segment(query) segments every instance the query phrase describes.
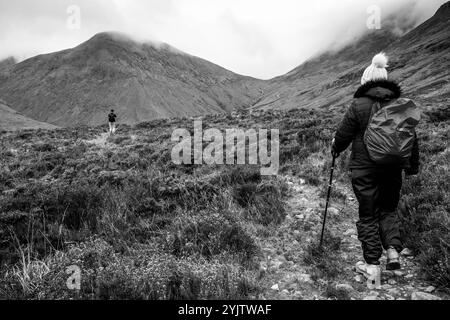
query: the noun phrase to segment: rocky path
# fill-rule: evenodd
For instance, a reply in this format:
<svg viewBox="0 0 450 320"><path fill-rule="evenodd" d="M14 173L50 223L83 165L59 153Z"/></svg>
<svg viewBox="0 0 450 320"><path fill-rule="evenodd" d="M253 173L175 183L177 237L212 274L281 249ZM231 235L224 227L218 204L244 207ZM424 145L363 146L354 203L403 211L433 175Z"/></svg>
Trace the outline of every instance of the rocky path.
<svg viewBox="0 0 450 320"><path fill-rule="evenodd" d="M316 250L320 235L325 202L322 190L306 184L300 179L289 177L283 177L291 187L291 195L288 201L288 215L284 223L274 229L272 235L259 238L263 253L260 262L260 281L265 290L260 299L309 300L340 299L363 300L424 300L446 298L418 276L418 268L413 257L408 255L407 249L402 254L402 269L394 272L385 270L385 256L382 262L382 271L381 288L377 290L369 290L364 278L355 272L354 265L362 259L360 244L356 236L357 203L352 197L352 193L344 186L336 185L346 197L346 201L332 202L327 223L326 250L323 254Z"/></svg>

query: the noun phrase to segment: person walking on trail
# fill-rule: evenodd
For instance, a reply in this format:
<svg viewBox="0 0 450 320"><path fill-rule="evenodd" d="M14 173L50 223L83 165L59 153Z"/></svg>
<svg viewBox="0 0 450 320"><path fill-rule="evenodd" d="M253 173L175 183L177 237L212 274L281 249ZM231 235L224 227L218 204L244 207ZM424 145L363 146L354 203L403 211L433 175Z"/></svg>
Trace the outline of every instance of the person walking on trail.
<svg viewBox="0 0 450 320"><path fill-rule="evenodd" d="M412 100L401 98L402 91L399 85L393 81L388 80L387 66L388 58L383 52L374 57L372 63L365 71L361 81L361 85L354 95L354 99L338 128L332 143L332 151L333 157L337 157L352 144L352 152L350 166L353 190L359 203L359 219L357 223L358 237L362 245L363 255L365 262L358 262L355 269L369 278L380 274L380 259L384 250L386 250L387 260L386 269L391 270L401 269L399 254L403 249L400 233L397 211L402 183L402 171L405 170L406 176L415 175L419 173L419 144L415 130L420 118L420 112ZM384 138L386 133L390 134L390 138ZM400 152L395 155L394 149ZM392 129L393 123L398 125ZM395 144L400 141L400 145Z"/></svg>
<svg viewBox="0 0 450 320"><path fill-rule="evenodd" d="M114 134L116 130L116 120L117 116L112 109L108 116L109 126L109 132L110 134Z"/></svg>

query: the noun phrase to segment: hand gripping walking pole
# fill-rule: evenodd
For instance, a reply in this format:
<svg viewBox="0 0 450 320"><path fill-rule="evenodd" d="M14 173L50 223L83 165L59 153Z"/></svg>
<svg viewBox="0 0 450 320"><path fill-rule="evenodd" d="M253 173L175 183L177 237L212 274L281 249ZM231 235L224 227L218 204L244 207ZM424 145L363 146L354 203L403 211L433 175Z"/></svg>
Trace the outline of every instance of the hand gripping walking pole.
<svg viewBox="0 0 450 320"><path fill-rule="evenodd" d="M334 173L336 156L334 155L333 154L333 159L332 161L330 178L328 188L328 192L327 197L325 210L323 222L322 230L321 234L320 243L319 247L322 248L323 241L325 228L327 215L328 208L331 194L332 189L333 175Z"/></svg>

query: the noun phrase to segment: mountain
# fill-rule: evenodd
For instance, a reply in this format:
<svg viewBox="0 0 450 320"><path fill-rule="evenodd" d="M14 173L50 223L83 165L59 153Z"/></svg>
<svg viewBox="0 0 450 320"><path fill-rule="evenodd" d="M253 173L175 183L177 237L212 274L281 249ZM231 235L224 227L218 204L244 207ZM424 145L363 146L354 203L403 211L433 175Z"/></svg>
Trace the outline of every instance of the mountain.
<svg viewBox="0 0 450 320"><path fill-rule="evenodd" d="M264 85L262 81L238 75L207 61L182 52L165 44L139 43L117 33L101 33L75 48L31 58L15 65L6 78L0 79L0 95L20 112L35 119L62 126L73 126L82 124L97 125L106 122L105 118L110 109L115 109L122 123L133 123L160 118L190 116L226 112L250 106Z"/></svg>
<svg viewBox="0 0 450 320"><path fill-rule="evenodd" d="M389 77L399 82L403 88L405 94L422 102L436 101L443 102L450 97L450 80L448 74L450 67L450 1L441 7L432 18L400 37L392 22L388 20L383 23L382 29L370 31L354 42L337 51L325 53L311 59L285 75L271 80L266 92L252 108L257 109L289 109L299 107L321 108L326 109L340 109L349 102L360 83L360 79L364 70L370 63L373 56L380 51L385 51L390 57Z"/></svg>
<svg viewBox="0 0 450 320"><path fill-rule="evenodd" d="M37 121L27 117L19 113L6 105L4 101L0 100L0 130L13 131L23 129L53 129L57 128L56 126L49 124Z"/></svg>
<svg viewBox="0 0 450 320"><path fill-rule="evenodd" d="M5 72L9 72L16 63L16 60L12 57L10 57L0 61L0 73Z"/></svg>
<svg viewBox="0 0 450 320"><path fill-rule="evenodd" d="M445 103L450 95L450 82L448 74L450 67L450 1L441 7L433 17L416 27L401 13L385 18L381 30L372 30L342 48L317 55L286 74L267 81L241 76L200 58L182 52L166 44L140 43L118 33L102 33L74 48L55 53L35 57L17 64L13 61L0 63L0 97L28 117L61 126L96 125L104 123L109 109L115 109L121 122L131 124L159 118L194 116L227 112L237 109L288 109L302 107L341 111L351 100L360 83L361 75L376 53L384 50L390 58L389 75L402 86L405 94L421 103Z"/></svg>
<svg viewBox="0 0 450 320"><path fill-rule="evenodd" d="M371 32L352 44L336 52L327 52L309 60L283 76L272 79L268 91L252 108L259 109L289 109L298 107L327 108L336 104L350 96L353 89L347 85L357 84L367 63L367 58L380 51L396 40L396 36L392 33L383 29Z"/></svg>
<svg viewBox="0 0 450 320"><path fill-rule="evenodd" d="M6 59L0 61L0 83L1 83L7 79L10 74L11 71L16 63L16 60L12 57L10 57Z"/></svg>
<svg viewBox="0 0 450 320"><path fill-rule="evenodd" d="M450 1L445 4L443 4L434 16L398 40L394 45L392 49L387 51L392 57L390 70L392 77L396 79L403 85L405 93L413 97L443 101L450 99L450 78L449 74L450 66Z"/></svg>

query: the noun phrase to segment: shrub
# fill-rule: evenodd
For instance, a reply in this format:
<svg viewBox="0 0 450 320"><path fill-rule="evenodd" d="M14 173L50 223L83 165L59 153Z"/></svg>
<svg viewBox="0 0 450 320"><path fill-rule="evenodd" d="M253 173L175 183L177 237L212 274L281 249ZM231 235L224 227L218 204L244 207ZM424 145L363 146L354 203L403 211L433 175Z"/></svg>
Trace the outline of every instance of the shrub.
<svg viewBox="0 0 450 320"><path fill-rule="evenodd" d="M430 122L435 123L439 123L444 122L450 120L450 109L446 106L441 106L443 107L434 108L431 110L425 112L425 113L429 118Z"/></svg>
<svg viewBox="0 0 450 320"><path fill-rule="evenodd" d="M117 145L124 145L126 142L130 142L131 140L130 136L120 135L115 135L108 137L108 141Z"/></svg>
<svg viewBox="0 0 450 320"><path fill-rule="evenodd" d="M253 166L245 165L247 166L240 165L236 166L225 166L220 175L214 178L211 182L212 184L229 185L233 185L240 184L240 185L248 183L259 183L262 179L259 166Z"/></svg>
<svg viewBox="0 0 450 320"><path fill-rule="evenodd" d="M450 287L450 202L449 196L450 192L450 169L448 165L450 161L450 152L446 151L429 157L420 175L406 180L403 190L403 196L399 208L400 216L403 222L402 232L406 245L418 253L418 260L427 279L448 292ZM431 152L428 148L424 152Z"/></svg>
<svg viewBox="0 0 450 320"><path fill-rule="evenodd" d="M42 156L31 163L27 166L23 168L23 176L27 178L40 178L46 175L59 166L61 166L65 163L65 159L64 155L60 153L55 152L53 153L46 153Z"/></svg>
<svg viewBox="0 0 450 320"><path fill-rule="evenodd" d="M249 198L249 202L247 205L247 215L255 221L264 225L279 224L284 221L286 214L284 203L282 199L283 195L280 187L271 181L267 181L258 185L255 190L253 195Z"/></svg>
<svg viewBox="0 0 450 320"><path fill-rule="evenodd" d="M172 252L177 256L182 256L188 254L199 253L208 258L227 252L239 255L247 261L256 253L257 248L253 239L231 215L230 213L225 212L223 213L215 213L211 214L205 213L192 217L188 217L186 221L182 220L175 228L174 240L172 244Z"/></svg>
<svg viewBox="0 0 450 320"><path fill-rule="evenodd" d="M312 243L306 247L304 262L312 267L312 276L316 279L320 278L331 279L336 279L343 272L343 268L340 256L337 254L340 247L341 238L334 236L327 232L324 236L324 243L322 248L319 247L317 243Z"/></svg>
<svg viewBox="0 0 450 320"><path fill-rule="evenodd" d="M149 252L131 251L126 255L122 255L115 251L112 246L103 240L95 238L71 247L67 252L58 252L46 259L44 271L29 279L26 292L20 284L20 278L8 274L0 286L5 297L13 298L44 299L131 299L135 300L150 299L246 299L249 294L258 290L249 273L232 264L226 264L217 260L208 261L201 258L191 259L177 259L170 255L163 254L153 249ZM68 277L66 271L68 266L77 266L81 272L81 291L69 290L66 285Z"/></svg>
<svg viewBox="0 0 450 320"><path fill-rule="evenodd" d="M234 198L240 206L244 208L248 208L255 200L255 198L257 190L257 185L255 184L242 184L244 185L239 185L233 188L233 196Z"/></svg>
<svg viewBox="0 0 450 320"><path fill-rule="evenodd" d="M61 248L64 242L78 238L85 229L91 232L95 232L103 203L103 191L88 182L70 185L60 184L51 185L35 184L6 197L0 202L0 210L3 214L0 224L0 231L9 241L8 250L14 250L14 238L16 237L20 245L27 245L33 247L38 257L49 253L50 248ZM15 254L10 257L15 259Z"/></svg>
<svg viewBox="0 0 450 320"><path fill-rule="evenodd" d="M350 300L351 297L350 296L349 292L346 290L340 290L333 284L328 284L324 293L325 297L341 301L342 300Z"/></svg>
<svg viewBox="0 0 450 320"><path fill-rule="evenodd" d="M4 170L0 171L0 193L5 190L7 190L13 188L14 184L14 178L13 174L9 171L2 171Z"/></svg>
<svg viewBox="0 0 450 320"><path fill-rule="evenodd" d="M61 219L62 223L70 230L79 230L85 226L94 231L95 231L101 207L103 206L103 190L100 189L93 185L83 181L69 185L59 190L53 190L52 194L48 195L46 200L43 204L42 208L49 217L56 219Z"/></svg>
<svg viewBox="0 0 450 320"><path fill-rule="evenodd" d="M49 143L45 143L45 142L43 143L38 143L34 145L33 146L34 150L40 152L51 152L55 150L55 147Z"/></svg>

